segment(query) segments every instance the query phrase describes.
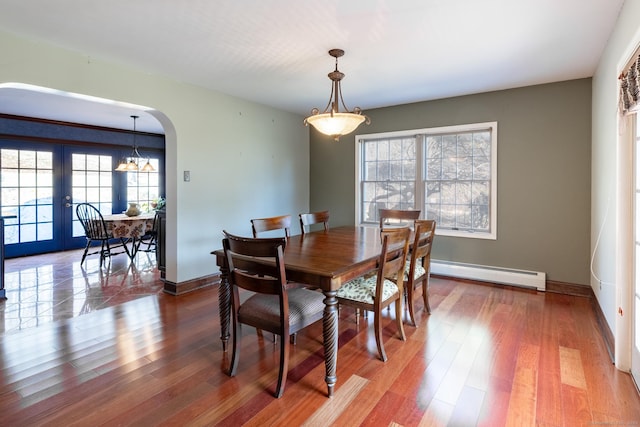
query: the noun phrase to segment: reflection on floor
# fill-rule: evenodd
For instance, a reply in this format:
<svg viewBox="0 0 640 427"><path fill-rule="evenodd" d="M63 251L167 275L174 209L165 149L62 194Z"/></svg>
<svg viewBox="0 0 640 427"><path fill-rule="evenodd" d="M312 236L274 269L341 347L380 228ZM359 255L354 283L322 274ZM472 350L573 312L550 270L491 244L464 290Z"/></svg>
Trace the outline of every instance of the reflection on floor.
<svg viewBox="0 0 640 427"><path fill-rule="evenodd" d="M82 249L35 256L9 259L5 260L5 277L6 301L0 301L0 334L9 333L35 327L50 322L78 316L145 296L162 292L163 284L156 266L155 253L138 252L132 263L125 254L116 255L100 269L98 256L89 256L81 268L80 263Z"/></svg>

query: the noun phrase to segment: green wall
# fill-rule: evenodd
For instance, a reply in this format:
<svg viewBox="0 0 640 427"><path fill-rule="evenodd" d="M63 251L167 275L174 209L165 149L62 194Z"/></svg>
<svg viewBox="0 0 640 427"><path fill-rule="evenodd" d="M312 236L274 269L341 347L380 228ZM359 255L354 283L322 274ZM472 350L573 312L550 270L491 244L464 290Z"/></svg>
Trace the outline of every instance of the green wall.
<svg viewBox="0 0 640 427"><path fill-rule="evenodd" d="M382 132L494 121L498 121L498 228L497 241L438 236L434 245L433 258L443 260L547 272L547 280L589 285L591 137L591 79L576 80L364 111L372 120L371 126L363 125L355 132L359 135ZM310 141L310 210L330 209L332 226L355 224L355 134L343 137L338 143L312 130Z"/></svg>
<svg viewBox="0 0 640 427"><path fill-rule="evenodd" d="M167 77L101 59L89 53L72 51L40 41L29 40L0 31L0 104L7 101L2 92L15 83L33 85L68 93L87 95L121 103L133 104L153 115L163 126L166 140L167 260L167 281L181 283L218 273L218 269L210 252L221 247L222 230L244 235L251 235L249 218L307 211L309 201L309 156L308 131L302 124L302 116L174 80ZM185 182L182 176L185 170L190 171L191 181Z"/></svg>

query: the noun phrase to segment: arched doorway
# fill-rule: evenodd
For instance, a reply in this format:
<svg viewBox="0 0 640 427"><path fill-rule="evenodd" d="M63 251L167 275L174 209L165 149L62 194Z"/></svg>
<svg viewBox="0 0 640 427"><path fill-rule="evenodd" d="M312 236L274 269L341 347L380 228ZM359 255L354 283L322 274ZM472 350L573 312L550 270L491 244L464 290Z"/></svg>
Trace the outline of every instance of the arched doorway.
<svg viewBox="0 0 640 427"><path fill-rule="evenodd" d="M98 202L109 213L120 212L131 196L131 173L113 172L114 166L121 157L120 152L130 151L129 134L122 133L92 138L87 134L109 133L108 129L131 130L131 115L139 116L138 131L164 134L164 128L155 115L165 118L162 114L148 107L16 83L0 84L1 114L4 121L0 134L0 173L4 174L0 192L0 204L3 214L16 215L16 219L10 219L5 223L7 256L26 255L68 249L84 245L83 233L75 219L74 206L83 201ZM11 127L19 118L33 118L31 125L39 128L26 133ZM65 139L61 134L80 129L82 135ZM122 144L105 144L104 139L124 137ZM78 128L65 127L59 123L71 123L82 125ZM162 138L162 164L164 164L164 138ZM156 195L160 193L156 184Z"/></svg>

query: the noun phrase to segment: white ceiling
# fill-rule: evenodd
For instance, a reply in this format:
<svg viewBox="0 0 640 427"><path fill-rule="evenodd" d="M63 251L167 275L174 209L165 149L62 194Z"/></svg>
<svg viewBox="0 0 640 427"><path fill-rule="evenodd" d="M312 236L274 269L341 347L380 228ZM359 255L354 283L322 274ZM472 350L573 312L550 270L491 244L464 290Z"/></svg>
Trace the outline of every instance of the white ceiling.
<svg viewBox="0 0 640 427"><path fill-rule="evenodd" d="M120 63L306 116L312 107L324 109L329 99L330 81L326 74L334 69L334 59L326 53L332 48L343 48L347 54L339 60L339 70L346 74L342 88L347 107L366 109L592 76L624 0L216 0L0 0L0 29L77 51L87 56ZM0 89L0 113L27 115L131 129L131 111L124 106L64 98L54 93L34 95L23 89ZM139 130L162 131L155 119L144 115L138 122Z"/></svg>

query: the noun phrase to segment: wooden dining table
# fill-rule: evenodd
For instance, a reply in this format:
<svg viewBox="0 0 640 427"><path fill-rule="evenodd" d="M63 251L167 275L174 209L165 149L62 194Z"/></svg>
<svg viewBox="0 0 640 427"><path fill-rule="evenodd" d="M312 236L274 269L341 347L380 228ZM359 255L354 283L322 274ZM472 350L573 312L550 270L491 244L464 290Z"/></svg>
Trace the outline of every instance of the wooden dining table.
<svg viewBox="0 0 640 427"><path fill-rule="evenodd" d="M122 214L102 215L108 232L111 232L114 238L122 238L126 239L132 243L132 248L129 253L132 261L136 254L142 237L149 231L153 230L155 211L134 216L129 216Z"/></svg>
<svg viewBox="0 0 640 427"><path fill-rule="evenodd" d="M334 388L337 381L336 373L338 344L338 311L336 295L338 289L346 282L376 269L381 249L380 233L378 227L360 227L345 226L288 237L284 253L285 270L288 280L307 284L321 289L325 296L325 307L323 315L323 339L326 373L325 380L327 384L329 397L333 396ZM221 283L219 289L219 300L222 349L227 352L227 345L230 335L231 291L228 279L228 269L223 250L221 249L212 252L216 257L216 261L221 273Z"/></svg>

